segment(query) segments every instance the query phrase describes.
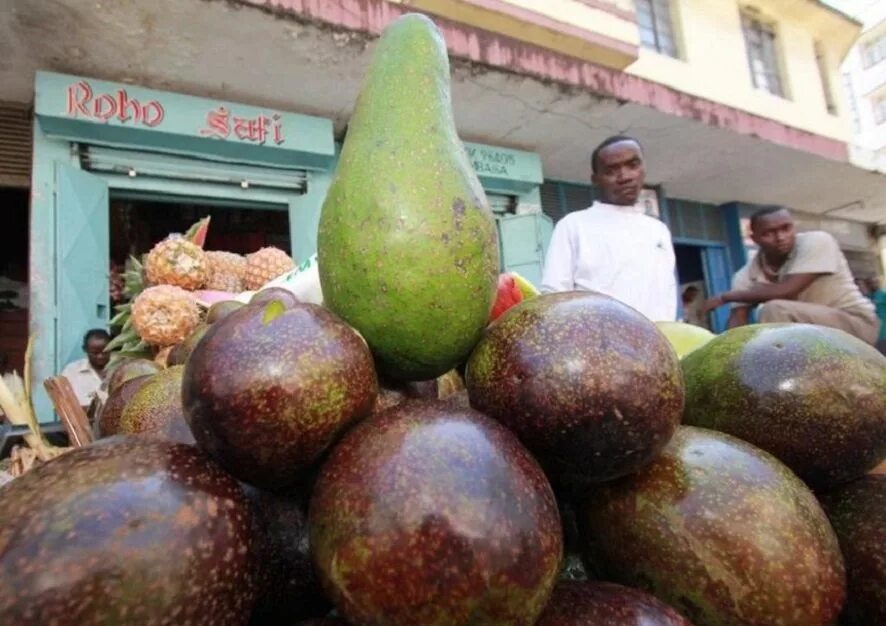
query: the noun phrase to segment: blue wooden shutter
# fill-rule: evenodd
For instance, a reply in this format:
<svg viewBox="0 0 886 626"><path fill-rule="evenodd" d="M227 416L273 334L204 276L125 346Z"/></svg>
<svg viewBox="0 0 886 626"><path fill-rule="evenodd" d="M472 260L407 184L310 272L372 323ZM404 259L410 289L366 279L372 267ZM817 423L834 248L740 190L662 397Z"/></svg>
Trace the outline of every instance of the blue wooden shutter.
<svg viewBox="0 0 886 626"><path fill-rule="evenodd" d="M720 294L730 289L731 280L725 247L715 246L703 248L703 259L707 294ZM717 333L724 331L728 322L729 312L729 306L724 306L715 310L711 315L712 329Z"/></svg>
<svg viewBox="0 0 886 626"><path fill-rule="evenodd" d="M65 164L56 165L57 250L57 293L58 365L62 366L73 359L84 357L81 345L83 334L91 328L105 328L108 322L109 308L109 203L108 186L103 179Z"/></svg>

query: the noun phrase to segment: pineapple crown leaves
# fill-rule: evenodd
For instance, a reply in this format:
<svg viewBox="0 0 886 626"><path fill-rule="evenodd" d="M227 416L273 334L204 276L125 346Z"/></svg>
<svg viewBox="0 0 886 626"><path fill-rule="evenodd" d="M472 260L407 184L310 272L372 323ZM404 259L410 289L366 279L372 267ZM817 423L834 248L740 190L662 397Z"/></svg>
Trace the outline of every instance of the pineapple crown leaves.
<svg viewBox="0 0 886 626"><path fill-rule="evenodd" d="M130 256L126 263L123 276L124 280L124 294L127 298L132 299L142 292L146 285L143 262L135 256Z"/></svg>

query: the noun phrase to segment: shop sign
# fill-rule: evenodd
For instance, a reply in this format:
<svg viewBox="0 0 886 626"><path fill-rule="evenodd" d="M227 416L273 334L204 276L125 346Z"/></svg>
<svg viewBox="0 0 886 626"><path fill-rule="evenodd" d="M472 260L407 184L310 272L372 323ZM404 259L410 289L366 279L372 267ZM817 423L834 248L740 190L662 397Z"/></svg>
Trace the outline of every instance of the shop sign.
<svg viewBox="0 0 886 626"><path fill-rule="evenodd" d="M123 87L107 93L96 93L89 81L81 80L69 85L66 94L66 115L72 118L82 118L99 122L115 121L127 125L139 125L151 128L159 127L166 118L166 108L157 99L141 100L131 97ZM275 113L269 115L263 113L248 117L233 115L228 107L220 105L205 114L205 121L198 131L200 136L235 140L263 145L270 141L278 146L285 142L282 115Z"/></svg>
<svg viewBox="0 0 886 626"><path fill-rule="evenodd" d="M269 138L277 145L284 144L283 126L282 119L279 114L266 115L262 114L254 117L233 116L227 107L221 105L207 114L205 128L200 130L200 135L206 137L214 137L227 140L232 134L238 140L264 145Z"/></svg>
<svg viewBox="0 0 886 626"><path fill-rule="evenodd" d="M114 119L122 123L131 123L137 125L142 125L152 128L158 126L165 119L165 109L158 100L151 100L143 102L129 97L125 89L117 89L114 93L95 94L90 84L86 81L79 81L67 87L66 108L66 114L71 118L83 117L87 119L104 122Z"/></svg>
<svg viewBox="0 0 886 626"><path fill-rule="evenodd" d="M511 170L516 164L516 156L510 153L486 147L474 145L468 145L466 148L468 156L476 172L481 175L489 175L505 177L511 177Z"/></svg>

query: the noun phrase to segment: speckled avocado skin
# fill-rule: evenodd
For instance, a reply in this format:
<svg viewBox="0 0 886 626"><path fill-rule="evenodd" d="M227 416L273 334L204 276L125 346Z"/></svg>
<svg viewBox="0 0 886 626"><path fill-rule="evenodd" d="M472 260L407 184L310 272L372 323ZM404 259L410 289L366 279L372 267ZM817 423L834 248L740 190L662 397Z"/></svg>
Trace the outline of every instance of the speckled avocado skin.
<svg viewBox="0 0 886 626"><path fill-rule="evenodd" d="M639 590L611 583L591 581L586 582L562 581L557 584L549 603L536 626L692 626L692 624L671 607L654 597Z"/></svg>
<svg viewBox="0 0 886 626"><path fill-rule="evenodd" d="M325 304L364 335L385 374L400 380L430 380L448 371L467 358L487 322L497 288L499 257L496 228L483 190L460 141L452 118L449 66L445 42L430 18L410 13L388 25L377 45L351 120L334 179L323 206L318 231L318 267Z"/></svg>
<svg viewBox="0 0 886 626"><path fill-rule="evenodd" d="M0 526L0 624L76 626L93 625L162 626L235 626L247 622L255 595L252 567L251 514L238 483L193 447L160 440L116 437L65 454L0 488L3 522Z"/></svg>
<svg viewBox="0 0 886 626"><path fill-rule="evenodd" d="M666 444L679 423L683 405L683 383L679 361L671 345L655 325L633 309L605 295L587 292L568 292L543 295L515 306L489 328L467 362L466 381L471 406L507 425L540 460L554 482L576 489L631 473L652 460Z"/></svg>
<svg viewBox="0 0 886 626"><path fill-rule="evenodd" d="M243 489L250 501L253 514L254 525L253 536L256 541L258 597L250 623L256 626L292 626L295 620L326 616L333 607L324 595L310 557L306 508L299 496L275 494L244 484Z"/></svg>
<svg viewBox="0 0 886 626"><path fill-rule="evenodd" d="M845 561L847 573L848 596L844 614L846 626L872 626L886 624L886 475L868 475L858 480L832 490L819 497L838 537Z"/></svg>
<svg viewBox="0 0 886 626"><path fill-rule="evenodd" d="M194 330L190 336L181 343L173 347L167 358L167 363L169 366L182 365L186 362L193 350L208 330L209 324L201 324Z"/></svg>
<svg viewBox="0 0 886 626"><path fill-rule="evenodd" d="M180 365L167 368L154 375L136 391L123 410L117 433L124 435L134 435L167 439L182 443L193 444L195 440L184 418L181 395L181 390L184 367Z"/></svg>
<svg viewBox="0 0 886 626"><path fill-rule="evenodd" d="M117 385L110 393L104 405L98 418L98 436L103 437L109 437L119 434L120 422L125 408L137 391L149 381L154 374L150 374L128 379Z"/></svg>
<svg viewBox="0 0 886 626"><path fill-rule="evenodd" d="M106 386L108 393L111 394L116 390L118 386L129 380L138 377L154 374L161 370L161 366L153 361L145 359L128 359L115 366L108 376Z"/></svg>
<svg viewBox="0 0 886 626"><path fill-rule="evenodd" d="M871 346L839 330L804 324L772 324L740 327L723 334L686 357L682 362L686 384L686 407L683 423L723 431L745 440L775 455L815 489L837 484L862 476L886 457L886 358Z"/></svg>
<svg viewBox="0 0 886 626"><path fill-rule="evenodd" d="M688 617L695 626L828 626L835 622L845 599L845 574L836 536L813 494L791 471L771 455L727 434L682 425L658 459L633 476L595 487L588 495L579 518L589 560L610 580L647 590Z"/></svg>
<svg viewBox="0 0 886 626"><path fill-rule="evenodd" d="M245 306L213 324L195 349L185 367L182 394L186 418L199 445L236 477L253 485L278 491L292 486L304 470L319 460L328 447L351 425L371 412L379 388L370 349L355 331L326 308L304 302L273 314L272 303Z"/></svg>
<svg viewBox="0 0 886 626"><path fill-rule="evenodd" d="M415 400L366 419L344 437L321 468L309 511L311 550L324 587L347 622L368 626L527 626L534 625L551 593L561 562L562 532L554 495L540 467L515 437L501 425L470 409L458 409L444 402Z"/></svg>

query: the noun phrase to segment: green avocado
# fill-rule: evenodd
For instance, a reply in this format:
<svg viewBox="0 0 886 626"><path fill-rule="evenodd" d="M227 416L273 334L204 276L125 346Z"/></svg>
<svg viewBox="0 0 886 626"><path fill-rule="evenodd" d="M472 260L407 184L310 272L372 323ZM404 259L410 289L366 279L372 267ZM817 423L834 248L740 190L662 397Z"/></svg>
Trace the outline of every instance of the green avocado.
<svg viewBox="0 0 886 626"><path fill-rule="evenodd" d="M818 488L839 484L863 475L886 457L886 358L871 346L840 330L807 324L761 324L731 329L685 357L682 361L686 390L685 424L722 431L745 440L775 455L811 486Z"/></svg>
<svg viewBox="0 0 886 626"><path fill-rule="evenodd" d="M496 229L484 192L456 132L451 105L449 64L444 40L431 20L419 14L406 14L388 26L379 41L356 104L337 170L321 212L318 235L318 266L325 305L358 330L367 340L383 373L398 380L430 380L450 370L466 358L484 330L495 296L500 266Z"/></svg>

